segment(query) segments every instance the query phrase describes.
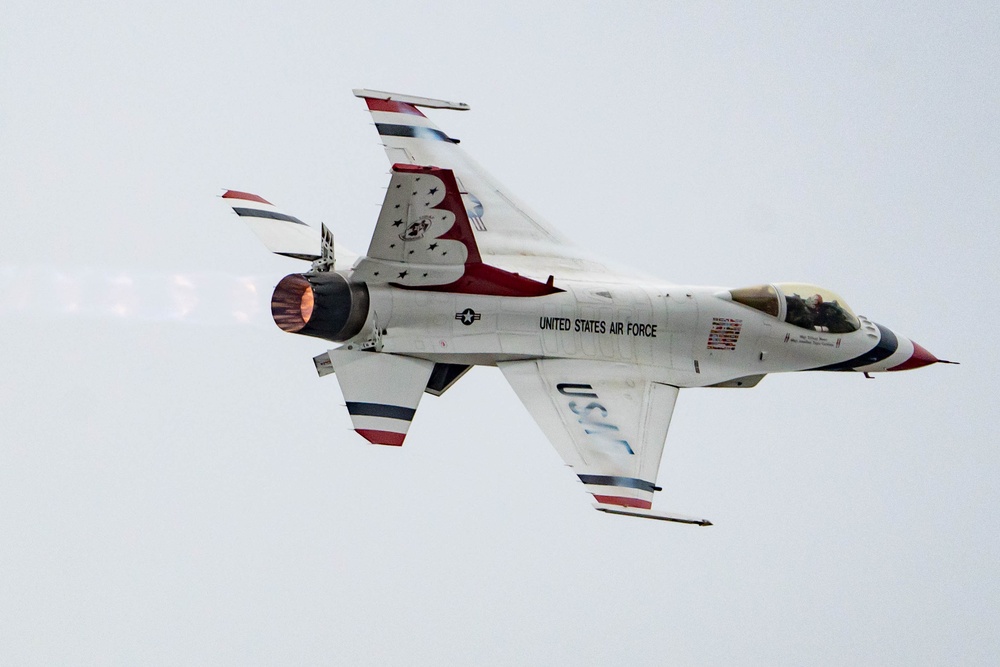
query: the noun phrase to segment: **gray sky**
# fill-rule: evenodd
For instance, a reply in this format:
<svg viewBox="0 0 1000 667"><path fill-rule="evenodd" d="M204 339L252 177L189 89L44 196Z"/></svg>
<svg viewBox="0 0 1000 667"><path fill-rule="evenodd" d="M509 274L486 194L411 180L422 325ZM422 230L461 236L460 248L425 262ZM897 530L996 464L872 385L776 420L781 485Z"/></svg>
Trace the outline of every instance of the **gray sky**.
<svg viewBox="0 0 1000 667"><path fill-rule="evenodd" d="M369 3L58 3L13 1L0 21L0 188L5 206L0 273L0 662L7 664L995 664L1000 658L1000 529L995 409L998 254L998 41L1000 13L995 3L773 3L760 7L719 3ZM317 379L310 360L325 344L281 333L266 314L271 285L301 264L269 255L216 199L224 187L255 191L314 224L325 221L348 248L366 249L389 168L355 86L468 101L471 113L435 112L432 118L522 198L581 244L671 281L732 286L800 279L839 291L854 309L963 364L888 375L804 374L768 377L754 390L682 391L661 466L657 507L711 518L717 525L704 529L599 514L495 369L476 369L444 397L424 399L403 449L371 447L353 433L334 378Z"/></svg>

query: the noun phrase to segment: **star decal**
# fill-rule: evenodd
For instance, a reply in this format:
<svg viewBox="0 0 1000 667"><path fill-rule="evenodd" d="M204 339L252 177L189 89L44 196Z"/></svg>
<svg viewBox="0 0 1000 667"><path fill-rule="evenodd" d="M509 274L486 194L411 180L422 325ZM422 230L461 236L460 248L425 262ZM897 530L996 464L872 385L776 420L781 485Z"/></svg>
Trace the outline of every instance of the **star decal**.
<svg viewBox="0 0 1000 667"><path fill-rule="evenodd" d="M434 187L429 190L429 194L431 195L435 194L438 190L438 188Z"/></svg>
<svg viewBox="0 0 1000 667"><path fill-rule="evenodd" d="M428 247L429 250L433 251L438 245L436 242L431 244Z"/></svg>
<svg viewBox="0 0 1000 667"><path fill-rule="evenodd" d="M404 270L403 272L399 273L399 278L405 278L405 277L408 273L408 271Z"/></svg>
<svg viewBox="0 0 1000 667"><path fill-rule="evenodd" d="M403 224L403 220L401 219L397 219L392 223L394 227L397 227Z"/></svg>
<svg viewBox="0 0 1000 667"><path fill-rule="evenodd" d="M481 320L482 314L475 311L471 308L466 308L466 309L455 314L455 319L460 321L463 325L470 326L476 321Z"/></svg>

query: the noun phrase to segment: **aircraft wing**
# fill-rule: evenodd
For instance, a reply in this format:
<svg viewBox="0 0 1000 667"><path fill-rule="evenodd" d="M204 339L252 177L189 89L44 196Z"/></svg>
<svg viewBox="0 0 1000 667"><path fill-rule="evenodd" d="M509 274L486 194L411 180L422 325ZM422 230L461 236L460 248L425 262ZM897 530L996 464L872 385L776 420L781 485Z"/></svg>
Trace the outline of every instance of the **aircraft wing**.
<svg viewBox="0 0 1000 667"><path fill-rule="evenodd" d="M677 387L663 383L656 369L633 364L567 359L538 359L497 363L522 402L561 456L597 501L596 508L606 512L704 525L712 525L702 519L652 511L652 502L662 452L678 391Z"/></svg>
<svg viewBox="0 0 1000 667"><path fill-rule="evenodd" d="M320 258L321 238L319 231L293 216L286 213L258 195L234 190L228 190L221 196L242 221L246 223L270 251L277 254L301 260L312 261Z"/></svg>
<svg viewBox="0 0 1000 667"><path fill-rule="evenodd" d="M453 171L480 251L484 257L484 261L513 270L522 270L542 279L554 269L600 272L607 272L607 267L577 248L501 185L459 147L459 141L445 133L427 118L418 107L465 110L469 107L463 104L363 89L357 89L353 94L365 100L391 164L404 164L436 167Z"/></svg>

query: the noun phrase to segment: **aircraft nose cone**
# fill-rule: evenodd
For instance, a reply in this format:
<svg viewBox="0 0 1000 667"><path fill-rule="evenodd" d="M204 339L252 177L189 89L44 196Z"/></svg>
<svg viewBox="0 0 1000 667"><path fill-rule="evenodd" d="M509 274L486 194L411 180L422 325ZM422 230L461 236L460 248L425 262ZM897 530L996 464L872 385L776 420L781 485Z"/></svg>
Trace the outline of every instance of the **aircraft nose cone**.
<svg viewBox="0 0 1000 667"><path fill-rule="evenodd" d="M898 365L888 369L890 371L900 371L918 368L930 365L941 361L924 348L915 342L911 341L913 346L913 352L909 359Z"/></svg>

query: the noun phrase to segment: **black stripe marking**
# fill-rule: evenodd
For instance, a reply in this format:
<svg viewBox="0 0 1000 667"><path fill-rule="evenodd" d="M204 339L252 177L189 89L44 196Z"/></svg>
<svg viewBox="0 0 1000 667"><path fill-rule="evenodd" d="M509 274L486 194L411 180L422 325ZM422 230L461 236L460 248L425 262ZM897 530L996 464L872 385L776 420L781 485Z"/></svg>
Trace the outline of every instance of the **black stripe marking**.
<svg viewBox="0 0 1000 667"><path fill-rule="evenodd" d="M585 484L611 486L629 488L633 488L645 491L652 492L656 490L655 484L641 479L616 476L594 475L581 474L577 476Z"/></svg>
<svg viewBox="0 0 1000 667"><path fill-rule="evenodd" d="M385 136L395 136L419 138L432 140L443 141L458 144L459 140L450 137L438 130L431 128L420 126L416 126L392 124L376 123L376 127L379 134Z"/></svg>
<svg viewBox="0 0 1000 667"><path fill-rule="evenodd" d="M415 413L415 409L406 407L365 402L353 402L347 401L346 405L351 416L367 416L382 417L402 420L407 421L411 421Z"/></svg>
<svg viewBox="0 0 1000 667"><path fill-rule="evenodd" d="M274 219L307 226L304 222L292 216L286 214L264 210L238 207L232 209L240 216Z"/></svg>
<svg viewBox="0 0 1000 667"><path fill-rule="evenodd" d="M817 368L811 370L836 371L852 371L856 368L879 362L887 358L898 350L898 340L894 333L886 327L875 323L881 334L880 339L876 345L867 352L852 359L834 364Z"/></svg>

